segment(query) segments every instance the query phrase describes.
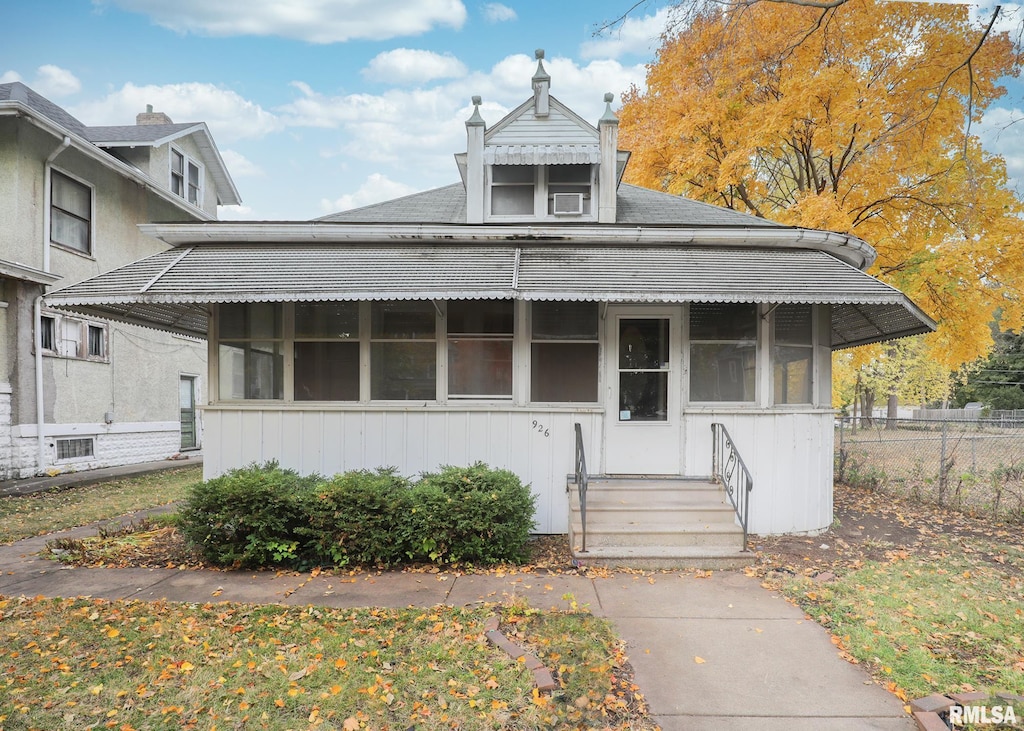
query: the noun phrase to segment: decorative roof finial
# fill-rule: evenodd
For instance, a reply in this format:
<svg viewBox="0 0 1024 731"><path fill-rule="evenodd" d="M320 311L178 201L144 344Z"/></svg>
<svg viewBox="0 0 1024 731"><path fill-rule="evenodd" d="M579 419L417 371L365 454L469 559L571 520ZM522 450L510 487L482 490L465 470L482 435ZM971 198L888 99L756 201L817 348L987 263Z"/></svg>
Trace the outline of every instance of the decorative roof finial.
<svg viewBox="0 0 1024 731"><path fill-rule="evenodd" d="M470 118L466 123L468 125L485 125L485 121L480 114L479 108L482 103L482 97L478 95L475 95L470 98L475 108Z"/></svg>
<svg viewBox="0 0 1024 731"><path fill-rule="evenodd" d="M611 103L614 101L614 94L609 92L604 95L604 100L606 104L606 108L602 116L599 121L608 122L618 122L618 119L611 107Z"/></svg>
<svg viewBox="0 0 1024 731"><path fill-rule="evenodd" d="M534 52L538 62L537 69L532 79L535 101L534 110L535 116L542 118L548 117L549 111L549 100L550 76L543 67L544 49L538 49Z"/></svg>

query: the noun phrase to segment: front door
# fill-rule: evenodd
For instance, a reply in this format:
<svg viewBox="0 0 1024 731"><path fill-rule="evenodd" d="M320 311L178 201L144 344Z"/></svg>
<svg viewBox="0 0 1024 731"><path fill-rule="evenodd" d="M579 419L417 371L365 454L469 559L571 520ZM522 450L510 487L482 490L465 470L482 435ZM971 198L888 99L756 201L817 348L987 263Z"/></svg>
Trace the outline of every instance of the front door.
<svg viewBox="0 0 1024 731"><path fill-rule="evenodd" d="M677 475L682 473L680 398L681 337L679 307L616 306L609 307L606 322L607 330L606 369L608 375L606 397L605 470L607 474L644 474Z"/></svg>

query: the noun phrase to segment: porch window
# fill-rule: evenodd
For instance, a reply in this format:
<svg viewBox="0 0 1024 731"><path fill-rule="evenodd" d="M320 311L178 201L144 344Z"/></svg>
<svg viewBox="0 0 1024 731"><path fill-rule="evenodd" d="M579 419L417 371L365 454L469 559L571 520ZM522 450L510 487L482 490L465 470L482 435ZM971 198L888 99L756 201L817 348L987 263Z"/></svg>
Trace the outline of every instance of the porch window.
<svg viewBox="0 0 1024 731"><path fill-rule="evenodd" d="M360 380L359 307L357 302L303 302L295 304L294 381L294 397L296 401L359 401Z"/></svg>
<svg viewBox="0 0 1024 731"><path fill-rule="evenodd" d="M282 305L275 303L249 303L245 304L221 304L218 309L219 355L219 385L221 399L283 399L283 360Z"/></svg>
<svg viewBox="0 0 1024 731"><path fill-rule="evenodd" d="M514 305L511 300L495 300L477 301L459 300L449 302L447 310L448 395L453 398L495 398L508 399L512 396Z"/></svg>
<svg viewBox="0 0 1024 731"><path fill-rule="evenodd" d="M812 310L809 305L788 304L779 306L773 311L774 335L772 354L774 403L779 404L808 404L812 402L813 342L813 323Z"/></svg>
<svg viewBox="0 0 1024 731"><path fill-rule="evenodd" d="M531 351L531 401L546 403L575 402L597 402L598 396L599 345L598 340L598 304L589 302L536 302L532 304Z"/></svg>
<svg viewBox="0 0 1024 731"><path fill-rule="evenodd" d="M436 400L436 312L433 302L405 301L371 303L371 399L376 400Z"/></svg>
<svg viewBox="0 0 1024 731"><path fill-rule="evenodd" d="M752 303L691 303L690 308L689 328L690 346L690 400L696 402L751 402L755 401L757 332L757 306Z"/></svg>

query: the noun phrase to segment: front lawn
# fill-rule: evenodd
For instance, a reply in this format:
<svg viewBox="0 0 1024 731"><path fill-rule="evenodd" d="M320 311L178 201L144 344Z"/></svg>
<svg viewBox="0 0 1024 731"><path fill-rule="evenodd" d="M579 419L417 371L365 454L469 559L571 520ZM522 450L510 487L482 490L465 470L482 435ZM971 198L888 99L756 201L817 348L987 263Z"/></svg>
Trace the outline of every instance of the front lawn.
<svg viewBox="0 0 1024 731"><path fill-rule="evenodd" d="M836 523L828 533L813 537L753 538L762 551L759 569L769 586L781 590L831 633L840 652L850 661L864 665L885 687L906 701L936 693L1005 691L1024 696L1024 539L1018 527L972 517L868 489L836 485Z"/></svg>
<svg viewBox="0 0 1024 731"><path fill-rule="evenodd" d="M189 486L202 480L202 467L191 466L132 477L89 486L75 486L62 489L0 499L0 543L10 543L20 539L99 521L111 520L130 513L183 499Z"/></svg>
<svg viewBox="0 0 1024 731"><path fill-rule="evenodd" d="M174 728L261 729L575 729L580 728L653 729L635 688L624 679L623 654L607 622L584 613L533 612L523 607L489 608L328 609L246 605L24 598L0 600L0 728L64 730L93 728L140 729ZM531 649L560 678L562 689L550 695L536 692L530 670L485 640L483 622L494 611L500 612L508 634Z"/></svg>

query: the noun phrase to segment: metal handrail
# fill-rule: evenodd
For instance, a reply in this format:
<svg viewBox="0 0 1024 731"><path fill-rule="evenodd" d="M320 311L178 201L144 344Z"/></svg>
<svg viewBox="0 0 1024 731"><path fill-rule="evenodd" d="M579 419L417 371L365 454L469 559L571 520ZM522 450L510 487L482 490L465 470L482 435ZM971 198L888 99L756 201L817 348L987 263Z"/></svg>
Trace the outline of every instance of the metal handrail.
<svg viewBox="0 0 1024 731"><path fill-rule="evenodd" d="M587 528L587 491L589 479L586 463L586 458L581 427L580 423L575 423L575 482L578 492L581 520L581 553L587 552L586 544Z"/></svg>
<svg viewBox="0 0 1024 731"><path fill-rule="evenodd" d="M712 423L713 445L712 479L722 484L733 506L743 531L743 552L748 550L748 534L749 496L753 488L753 479L725 426L720 423Z"/></svg>

